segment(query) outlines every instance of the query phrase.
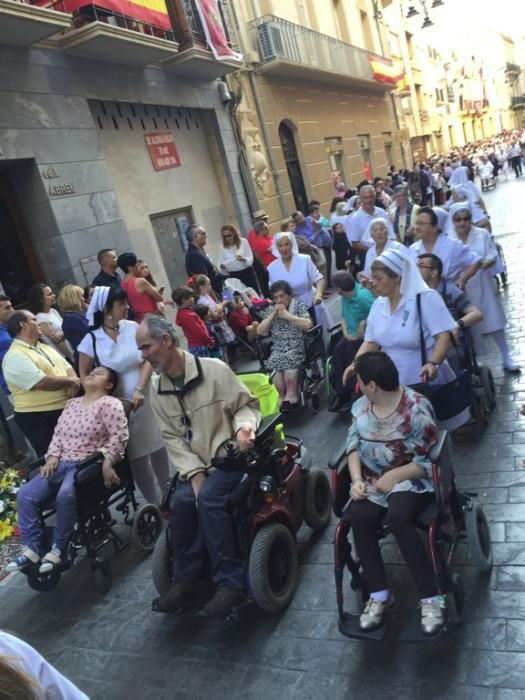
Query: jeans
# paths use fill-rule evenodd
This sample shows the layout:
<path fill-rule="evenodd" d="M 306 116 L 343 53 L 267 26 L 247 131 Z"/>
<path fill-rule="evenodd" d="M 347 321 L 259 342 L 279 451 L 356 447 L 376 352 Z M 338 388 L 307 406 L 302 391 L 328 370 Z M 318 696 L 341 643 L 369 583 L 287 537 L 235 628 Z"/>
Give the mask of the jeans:
<path fill-rule="evenodd" d="M 24 546 L 41 555 L 43 533 L 40 518 L 40 505 L 55 494 L 56 488 L 50 480 L 52 478 L 63 476 L 55 501 L 56 511 L 56 526 L 53 543 L 64 554 L 76 522 L 76 495 L 74 485 L 74 476 L 77 462 L 67 461 L 61 461 L 52 477 L 44 477 L 39 474 L 20 488 L 17 497 L 18 521 Z"/>
<path fill-rule="evenodd" d="M 415 526 L 416 518 L 434 498 L 433 493 L 418 493 L 405 491 L 392 493 L 389 497 L 389 504 L 386 513 L 386 522 L 397 542 L 415 583 L 421 598 L 433 597 L 438 594 L 434 573 L 424 543 Z M 377 534 L 379 526 L 385 516 L 385 508 L 365 499 L 358 501 L 352 501 L 343 518 L 350 521 L 358 556 L 371 593 L 387 589 L 388 585 Z"/>
<path fill-rule="evenodd" d="M 52 439 L 54 430 L 62 410 L 49 411 L 14 413 L 15 422 L 27 438 L 35 451 L 37 457 L 43 456 L 46 452 Z"/>
<path fill-rule="evenodd" d="M 202 578 L 210 567 L 212 578 L 217 588 L 224 587 L 245 590 L 244 563 L 238 558 L 233 520 L 227 509 L 230 495 L 242 478 L 243 474 L 239 472 L 224 472 L 217 470 L 209 475 L 202 484 L 197 500 L 190 482 L 179 480 L 170 501 L 171 520 L 170 525 L 173 556 L 173 582 L 192 584 Z"/>

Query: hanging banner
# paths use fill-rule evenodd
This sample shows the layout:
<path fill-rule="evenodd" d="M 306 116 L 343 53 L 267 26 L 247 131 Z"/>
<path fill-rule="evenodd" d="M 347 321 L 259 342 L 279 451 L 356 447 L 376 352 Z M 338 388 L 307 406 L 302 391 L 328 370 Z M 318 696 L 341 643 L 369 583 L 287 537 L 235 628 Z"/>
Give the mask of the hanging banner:
<path fill-rule="evenodd" d="M 368 58 L 372 71 L 374 80 L 395 86 L 398 82 L 402 80 L 404 76 L 404 71 L 401 65 L 397 66 L 390 60 L 382 58 L 378 56 L 373 56 L 369 55 Z"/>
<path fill-rule="evenodd" d="M 218 6 L 219 0 L 194 0 L 201 22 L 207 42 L 216 59 L 219 60 L 242 60 L 242 54 L 235 51 L 228 45 L 228 40 L 220 11 Z"/>
<path fill-rule="evenodd" d="M 169 130 L 164 132 L 154 132 L 145 134 L 145 141 L 148 148 L 154 169 L 157 171 L 178 167 L 182 164 L 176 148 L 173 135 Z"/>
<path fill-rule="evenodd" d="M 79 15 L 85 14 L 90 19 L 104 21 L 112 25 L 112 13 L 134 20 L 145 23 L 169 32 L 173 31 L 164 0 L 97 0 L 96 5 L 82 0 L 62 0 L 57 7 L 65 12 L 72 12 L 77 10 Z M 140 32 L 140 25 L 136 27 Z"/>

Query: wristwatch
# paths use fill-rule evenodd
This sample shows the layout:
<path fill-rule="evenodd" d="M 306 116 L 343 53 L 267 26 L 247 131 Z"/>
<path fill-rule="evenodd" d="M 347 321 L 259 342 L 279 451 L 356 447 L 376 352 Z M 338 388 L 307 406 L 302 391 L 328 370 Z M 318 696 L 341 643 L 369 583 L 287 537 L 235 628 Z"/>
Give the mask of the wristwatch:
<path fill-rule="evenodd" d="M 433 365 L 436 370 L 438 370 L 440 365 L 440 363 L 435 363 L 437 362 L 430 361 L 430 364 Z"/>

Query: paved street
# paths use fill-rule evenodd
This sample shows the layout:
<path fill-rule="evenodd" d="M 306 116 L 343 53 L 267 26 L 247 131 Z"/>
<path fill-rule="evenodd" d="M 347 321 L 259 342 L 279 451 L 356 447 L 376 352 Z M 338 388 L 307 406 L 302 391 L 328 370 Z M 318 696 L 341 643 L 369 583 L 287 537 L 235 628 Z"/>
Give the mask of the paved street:
<path fill-rule="evenodd" d="M 104 598 L 96 592 L 90 570 L 83 561 L 73 572 L 65 575 L 57 591 L 47 594 L 33 593 L 19 575 L 0 588 L 0 626 L 25 638 L 94 699 L 161 700 L 179 698 L 315 698 L 439 698 L 470 700 L 518 700 L 525 697 L 525 471 L 521 466 L 525 451 L 525 418 L 518 417 L 520 403 L 525 401 L 525 378 L 503 374 L 499 354 L 488 358 L 498 384 L 498 405 L 481 440 L 470 431 L 455 440 L 459 486 L 478 491 L 490 521 L 495 549 L 495 567 L 490 575 L 480 575 L 470 566 L 464 549 L 457 552 L 454 568 L 462 573 L 468 596 L 464 626 L 440 640 L 418 645 L 402 645 L 390 638 L 383 644 L 351 642 L 338 634 L 332 568 L 333 523 L 320 538 L 310 539 L 309 531 L 301 532 L 301 575 L 299 588 L 289 609 L 283 615 L 271 618 L 246 605 L 236 621 L 218 622 L 198 617 L 174 617 L 151 613 L 150 602 L 155 593 L 150 578 L 150 562 L 129 549 L 112 559 L 115 580 L 112 591 Z M 525 181 L 510 181 L 485 196 L 496 234 L 506 253 L 510 283 L 504 294 L 514 354 L 525 362 L 520 346 L 525 335 L 521 307 L 525 289 L 522 258 L 525 248 L 521 232 L 524 211 L 517 208 L 525 199 Z M 317 417 L 307 412 L 289 419 L 289 433 L 303 436 L 316 464 L 325 468 L 330 452 L 341 443 L 346 428 L 345 419 L 322 411 Z M 392 543 L 386 544 L 391 576 L 399 600 L 415 604 L 415 593 Z"/>

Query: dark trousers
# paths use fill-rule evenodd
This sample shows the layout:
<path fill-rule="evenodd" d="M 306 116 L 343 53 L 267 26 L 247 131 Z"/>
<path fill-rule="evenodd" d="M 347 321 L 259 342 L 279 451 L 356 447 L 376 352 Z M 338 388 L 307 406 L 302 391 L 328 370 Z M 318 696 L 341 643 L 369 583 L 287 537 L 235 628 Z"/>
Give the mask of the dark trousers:
<path fill-rule="evenodd" d="M 332 249 L 331 245 L 327 246 L 323 246 L 322 250 L 323 250 L 325 256 L 326 264 L 326 279 L 327 287 L 331 286 L 331 282 L 332 260 Z"/>
<path fill-rule="evenodd" d="M 2 429 L 6 439 L 6 443 L 8 450 L 9 456 L 13 459 L 16 452 L 15 442 L 9 427 L 8 421 L 3 409 L 0 404 L 0 422 L 2 426 Z"/>
<path fill-rule="evenodd" d="M 522 173 L 521 156 L 516 156 L 511 159 L 512 169 L 513 167 L 514 171 L 517 179 L 518 178 L 524 173 Z"/>
<path fill-rule="evenodd" d="M 363 341 L 362 339 L 348 341 L 343 337 L 337 343 L 334 348 L 333 355 L 334 379 L 334 387 L 335 391 L 339 396 L 351 398 L 351 395 L 355 386 L 355 380 L 346 385 L 343 384 L 343 374 L 346 368 L 352 363 L 357 352 Z"/>
<path fill-rule="evenodd" d="M 211 574 L 216 587 L 226 587 L 244 590 L 245 586 L 244 568 L 242 561 L 238 558 L 233 521 L 227 509 L 231 493 L 242 478 L 242 472 L 224 472 L 217 470 L 209 475 L 202 485 L 196 502 L 192 486 L 189 482 L 179 480 L 170 502 L 171 520 L 170 524 L 173 555 L 173 582 L 193 584 L 202 578 L 211 569 Z"/>
<path fill-rule="evenodd" d="M 352 259 L 352 256 L 349 244 L 345 233 L 335 233 L 333 247 L 335 254 L 335 265 L 337 270 L 346 270 L 345 262 Z"/>
<path fill-rule="evenodd" d="M 233 278 L 240 280 L 245 286 L 253 288 L 256 291 L 260 291 L 258 281 L 253 268 L 249 267 L 242 270 L 229 272 L 227 276 Z"/>
<path fill-rule="evenodd" d="M 253 267 L 257 278 L 259 282 L 258 287 L 262 293 L 264 297 L 269 297 L 269 276 L 266 268 L 262 264 L 261 262 L 256 259 L 254 259 Z"/>
<path fill-rule="evenodd" d="M 420 598 L 426 598 L 437 595 L 437 588 L 434 575 L 424 543 L 414 524 L 417 517 L 434 498 L 432 493 L 416 493 L 408 492 L 395 492 L 390 495 L 386 517 L 386 521 L 397 542 L 416 585 Z M 358 556 L 371 592 L 388 589 L 387 579 L 377 534 L 379 526 L 385 516 L 385 508 L 366 499 L 359 501 L 352 501 L 344 517 L 350 521 Z"/>
<path fill-rule="evenodd" d="M 30 442 L 38 457 L 44 456 L 50 444 L 56 424 L 63 410 L 48 411 L 19 413 L 14 413 L 15 422 Z"/>

